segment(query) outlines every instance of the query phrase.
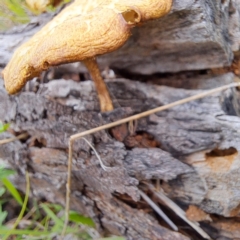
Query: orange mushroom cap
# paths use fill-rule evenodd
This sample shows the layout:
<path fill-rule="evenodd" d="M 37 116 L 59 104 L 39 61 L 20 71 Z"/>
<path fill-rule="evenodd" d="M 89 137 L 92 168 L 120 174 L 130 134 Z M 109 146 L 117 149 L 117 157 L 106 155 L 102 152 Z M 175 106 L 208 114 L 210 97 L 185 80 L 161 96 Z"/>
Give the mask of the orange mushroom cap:
<path fill-rule="evenodd" d="M 172 4 L 172 0 L 93 0 L 89 1 L 83 0 L 76 0 L 68 6 L 46 25 L 28 41 L 18 48 L 15 52 L 12 58 L 2 73 L 5 83 L 5 87 L 9 94 L 13 94 L 21 90 L 28 80 L 39 75 L 42 71 L 46 70 L 51 66 L 80 61 L 116 50 L 122 46 L 131 35 L 131 28 L 141 22 L 161 17 L 169 12 Z"/>

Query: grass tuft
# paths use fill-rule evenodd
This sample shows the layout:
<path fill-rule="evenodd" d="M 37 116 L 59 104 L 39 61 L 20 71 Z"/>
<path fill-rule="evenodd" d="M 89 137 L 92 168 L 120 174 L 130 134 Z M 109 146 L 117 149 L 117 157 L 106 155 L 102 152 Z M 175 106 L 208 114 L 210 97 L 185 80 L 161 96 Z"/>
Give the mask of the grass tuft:
<path fill-rule="evenodd" d="M 61 205 L 45 202 L 39 202 L 33 199 L 29 200 L 30 190 L 30 181 L 28 173 L 26 173 L 26 193 L 23 201 L 20 193 L 8 178 L 15 173 L 13 170 L 5 169 L 4 167 L 0 167 L 0 239 L 5 240 L 10 239 L 29 239 L 40 240 L 44 239 L 49 240 L 60 237 L 65 221 L 64 209 Z M 92 219 L 84 216 L 74 211 L 69 211 L 69 223 L 66 229 L 66 235 L 69 235 L 73 239 L 87 240 L 96 239 L 91 233 L 95 231 L 95 225 Z M 7 221 L 8 212 L 4 209 L 8 202 L 14 200 L 21 209 L 20 214 L 16 213 L 15 218 Z M 100 238 L 103 240 L 123 240 L 126 238 L 120 237 L 113 237 L 109 238 Z"/>

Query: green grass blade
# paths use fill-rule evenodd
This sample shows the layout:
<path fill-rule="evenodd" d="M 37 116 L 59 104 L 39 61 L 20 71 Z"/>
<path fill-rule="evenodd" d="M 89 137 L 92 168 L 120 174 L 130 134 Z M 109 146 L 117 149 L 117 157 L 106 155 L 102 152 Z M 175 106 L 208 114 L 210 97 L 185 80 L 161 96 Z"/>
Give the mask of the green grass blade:
<path fill-rule="evenodd" d="M 4 178 L 1 180 L 4 185 L 6 188 L 11 194 L 14 198 L 19 204 L 19 205 L 23 206 L 23 201 L 18 191 L 15 187 L 7 178 Z"/>
<path fill-rule="evenodd" d="M 54 203 L 45 203 L 45 205 L 46 205 L 55 212 L 58 212 L 64 209 L 63 208 L 61 205 Z"/>
<path fill-rule="evenodd" d="M 56 223 L 54 224 L 61 226 L 62 228 L 64 223 L 63 220 L 56 216 L 56 214 L 46 205 L 48 204 L 43 204 L 45 203 L 41 204 L 42 209 L 43 209 L 48 216 Z"/>
<path fill-rule="evenodd" d="M 7 1 L 5 0 L 5 3 L 9 10 L 13 13 L 20 18 L 28 18 L 28 15 L 27 15 L 25 10 L 23 6 L 23 2 L 19 0 L 7 0 Z"/>
<path fill-rule="evenodd" d="M 122 237 L 109 237 L 107 238 L 102 238 L 97 240 L 126 240 L 126 238 Z"/>
<path fill-rule="evenodd" d="M 8 234 L 15 235 L 21 235 L 38 236 L 47 236 L 51 233 L 49 231 L 43 232 L 45 231 L 36 231 L 30 230 L 14 229 L 0 229 L 0 235 Z"/>
<path fill-rule="evenodd" d="M 88 217 L 83 216 L 76 212 L 72 211 L 69 214 L 69 220 L 75 223 L 80 224 L 86 225 L 91 227 L 95 227 L 95 225 L 92 219 Z"/>
<path fill-rule="evenodd" d="M 0 133 L 4 132 L 9 128 L 10 124 L 8 124 L 10 123 L 4 124 L 0 122 Z"/>
<path fill-rule="evenodd" d="M 23 204 L 22 203 L 22 208 L 20 213 L 18 217 L 13 226 L 13 227 L 9 233 L 4 236 L 3 240 L 7 240 L 10 235 L 12 234 L 12 230 L 13 230 L 17 227 L 23 216 L 25 211 L 26 211 L 28 200 L 29 195 L 30 191 L 30 184 L 29 175 L 27 171 L 26 174 L 26 193 Z"/>
<path fill-rule="evenodd" d="M 24 24 L 30 21 L 29 14 L 27 10 L 27 7 L 24 0 L 0 0 L 0 31 L 4 31 L 18 24 Z"/>
<path fill-rule="evenodd" d="M 2 204 L 0 204 L 0 228 L 5 228 L 3 225 L 3 223 L 5 220 L 8 214 L 6 211 L 2 211 Z"/>
<path fill-rule="evenodd" d="M 1 180 L 10 176 L 11 175 L 15 174 L 15 171 L 10 169 L 6 169 L 4 166 L 0 166 L 0 180 Z"/>
<path fill-rule="evenodd" d="M 47 215 L 44 219 L 44 224 L 45 222 L 44 226 L 44 230 L 47 231 L 49 227 L 49 223 L 50 217 Z"/>
<path fill-rule="evenodd" d="M 3 225 L 3 223 L 5 220 L 8 214 L 6 211 L 3 211 L 2 206 L 2 202 L 0 202 L 0 228 L 5 228 Z M 3 188 L 2 188 L 2 189 L 6 190 Z"/>
<path fill-rule="evenodd" d="M 5 220 L 8 214 L 6 211 L 0 211 L 0 227 L 3 227 L 3 223 Z"/>
<path fill-rule="evenodd" d="M 6 191 L 7 190 L 3 187 L 0 187 L 0 197 L 4 196 L 3 195 Z M 1 205 L 1 201 L 0 203 Z"/>

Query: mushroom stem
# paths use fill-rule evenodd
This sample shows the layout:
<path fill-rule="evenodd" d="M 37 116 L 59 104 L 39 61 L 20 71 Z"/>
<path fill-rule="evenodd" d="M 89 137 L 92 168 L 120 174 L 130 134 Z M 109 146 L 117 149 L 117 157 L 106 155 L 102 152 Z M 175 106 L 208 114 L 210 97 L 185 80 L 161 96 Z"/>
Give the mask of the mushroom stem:
<path fill-rule="evenodd" d="M 105 83 L 102 77 L 97 63 L 95 58 L 88 58 L 83 61 L 87 68 L 95 84 L 96 89 L 98 96 L 99 99 L 101 112 L 105 112 L 113 110 L 113 106 L 111 98 L 109 92 Z"/>

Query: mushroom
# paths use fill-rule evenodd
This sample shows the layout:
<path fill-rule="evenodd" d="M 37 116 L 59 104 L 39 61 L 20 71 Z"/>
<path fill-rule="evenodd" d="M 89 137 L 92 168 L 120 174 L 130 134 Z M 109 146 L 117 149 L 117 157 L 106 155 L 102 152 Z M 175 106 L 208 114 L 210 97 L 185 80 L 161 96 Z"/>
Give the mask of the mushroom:
<path fill-rule="evenodd" d="M 56 6 L 60 4 L 62 0 L 25 0 L 25 1 L 30 9 L 34 12 L 37 13 L 41 13 L 45 11 L 46 11 L 47 7 L 50 6 L 56 7 Z"/>
<path fill-rule="evenodd" d="M 145 21 L 158 18 L 165 15 L 170 11 L 172 4 L 172 0 L 93 0 L 89 1 L 83 0 L 76 0 L 68 6 L 29 40 L 16 50 L 12 58 L 2 73 L 5 83 L 5 87 L 9 94 L 15 94 L 30 80 L 34 77 L 39 76 L 42 71 L 46 70 L 51 66 L 55 66 L 66 63 L 70 63 L 82 60 L 88 69 L 95 84 L 99 99 L 101 111 L 112 111 L 113 105 L 109 93 L 100 73 L 96 60 L 96 56 L 111 52 L 121 47 L 127 41 L 131 34 L 131 28 Z"/>

